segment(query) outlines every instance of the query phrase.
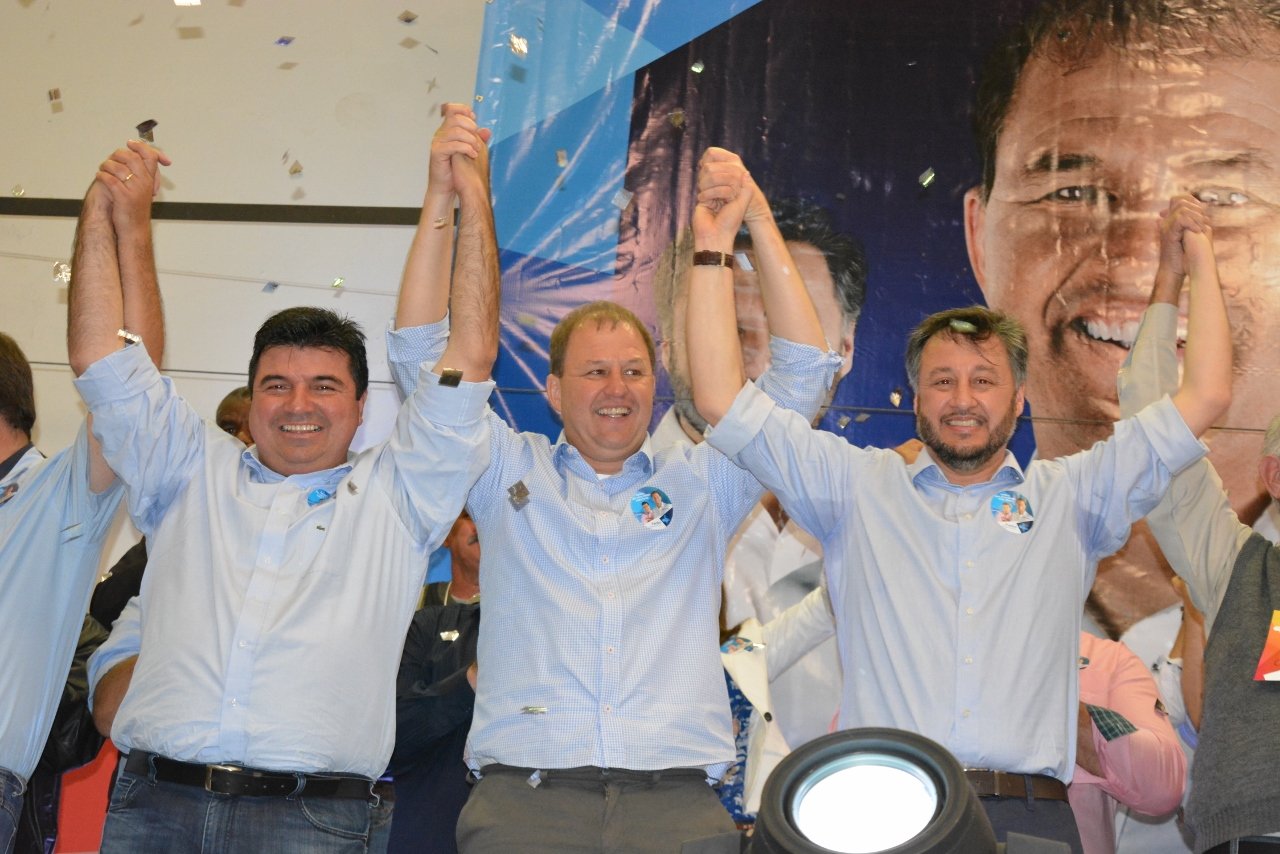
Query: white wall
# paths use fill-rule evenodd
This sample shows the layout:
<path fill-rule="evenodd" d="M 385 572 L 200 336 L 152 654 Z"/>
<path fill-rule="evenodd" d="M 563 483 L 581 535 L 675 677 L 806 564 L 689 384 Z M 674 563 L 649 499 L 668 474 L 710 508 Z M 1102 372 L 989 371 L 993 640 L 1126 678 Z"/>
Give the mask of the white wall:
<path fill-rule="evenodd" d="M 0 3 L 0 54 L 5 57 L 6 81 L 0 89 L 0 193 L 31 198 L 80 198 L 101 161 L 146 119 L 156 119 L 155 140 L 173 159 L 159 197 L 163 201 L 407 207 L 419 205 L 425 184 L 427 151 L 441 102 L 472 99 L 485 2 L 463 0 L 207 0 L 199 7 L 176 7 L 168 0 L 5 0 Z M 195 408 L 209 415 L 225 392 L 244 383 L 253 332 L 266 315 L 292 304 L 321 304 L 355 317 L 369 334 L 372 386 L 367 428 L 358 443 L 382 437 L 395 407 L 380 336 L 389 318 L 411 227 L 158 222 L 155 230 L 160 281 L 166 304 L 168 340 L 165 366 Z M 18 340 L 35 368 L 38 417 L 36 441 L 48 453 L 73 439 L 82 414 L 65 361 L 65 285 L 52 279 L 53 263 L 70 258 L 73 219 L 0 215 L 0 328 Z M 397 19 L 406 8 L 420 17 L 408 26 Z M 48 99 L 52 87 L 61 92 L 60 111 Z M 273 293 L 262 292 L 267 280 L 282 283 Z M 296 177 L 287 171 L 294 159 L 304 168 Z M 279 36 L 295 37 L 288 47 L 274 44 Z M 329 287 L 337 276 L 346 278 L 343 289 Z"/>

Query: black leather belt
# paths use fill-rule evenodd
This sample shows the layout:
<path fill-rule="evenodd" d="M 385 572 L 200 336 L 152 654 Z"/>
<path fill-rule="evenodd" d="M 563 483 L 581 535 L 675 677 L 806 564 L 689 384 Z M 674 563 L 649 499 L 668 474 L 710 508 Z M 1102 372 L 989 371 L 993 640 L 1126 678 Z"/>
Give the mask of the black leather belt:
<path fill-rule="evenodd" d="M 212 793 L 240 796 L 277 797 L 298 796 L 361 799 L 378 802 L 373 790 L 375 781 L 352 775 L 326 775 L 269 771 L 228 764 L 202 764 L 182 762 L 144 751 L 134 750 L 128 756 L 125 763 L 125 771 L 154 780 L 198 787 Z"/>
<path fill-rule="evenodd" d="M 965 769 L 964 773 L 971 786 L 980 797 L 1028 798 L 1067 801 L 1066 786 L 1058 779 L 1042 775 L 1020 774 L 984 769 Z"/>
<path fill-rule="evenodd" d="M 1222 843 L 1207 850 L 1204 854 L 1275 854 L 1280 851 L 1280 837 L 1244 837 Z"/>

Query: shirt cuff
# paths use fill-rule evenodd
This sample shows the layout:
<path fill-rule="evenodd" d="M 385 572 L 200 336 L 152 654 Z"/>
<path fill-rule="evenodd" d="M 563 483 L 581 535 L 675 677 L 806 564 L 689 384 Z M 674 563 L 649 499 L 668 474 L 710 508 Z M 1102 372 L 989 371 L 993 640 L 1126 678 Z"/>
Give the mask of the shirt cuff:
<path fill-rule="evenodd" d="M 1145 433 L 1153 449 L 1172 474 L 1177 474 L 1205 455 L 1208 449 L 1192 432 L 1169 397 L 1165 397 L 1143 409 L 1134 419 Z"/>
<path fill-rule="evenodd" d="M 742 387 L 729 410 L 716 426 L 706 431 L 705 438 L 710 445 L 731 459 L 750 443 L 764 426 L 765 421 L 777 405 L 752 382 L 747 382 Z"/>
<path fill-rule="evenodd" d="M 98 406 L 134 396 L 140 386 L 138 376 L 153 375 L 156 379 L 160 375 L 148 355 L 145 347 L 129 346 L 116 351 L 92 363 L 74 383 L 87 407 L 91 410 Z"/>
<path fill-rule="evenodd" d="M 450 427 L 463 427 L 471 425 L 483 418 L 487 408 L 487 402 L 496 385 L 494 381 L 474 382 L 463 381 L 456 386 L 444 386 L 440 384 L 441 377 L 433 373 L 430 365 L 424 364 L 420 367 L 415 395 L 421 396 L 420 411 L 430 413 L 430 420 L 438 425 Z"/>

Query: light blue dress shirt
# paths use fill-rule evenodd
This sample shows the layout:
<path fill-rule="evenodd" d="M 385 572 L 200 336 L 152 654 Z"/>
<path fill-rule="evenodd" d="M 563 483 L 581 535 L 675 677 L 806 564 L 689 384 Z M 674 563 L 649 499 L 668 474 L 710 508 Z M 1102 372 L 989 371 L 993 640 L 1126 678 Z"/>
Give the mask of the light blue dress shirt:
<path fill-rule="evenodd" d="M 655 454 L 648 438 L 617 475 L 601 479 L 572 445 L 537 434 L 515 432 L 492 412 L 491 464 L 473 488 L 467 504 L 479 531 L 482 558 L 480 580 L 485 617 L 480 633 L 477 701 L 469 742 L 469 763 L 474 769 L 492 763 L 535 768 L 599 767 L 647 770 L 699 766 L 718 777 L 734 758 L 728 699 L 719 656 L 718 623 L 719 591 L 727 542 L 762 492 L 756 480 L 707 446 L 681 443 Z M 826 395 L 839 360 L 833 353 L 774 339 L 772 369 L 759 383 L 781 403 L 811 418 Z M 400 388 L 410 388 L 415 377 L 409 367 L 440 348 L 432 339 L 437 327 L 404 328 L 388 337 L 388 354 Z M 672 507 L 669 524 L 644 525 L 637 509 L 640 496 L 657 489 Z M 527 502 L 514 501 L 508 490 L 521 483 L 527 491 Z"/>
<path fill-rule="evenodd" d="M 1074 765 L 1078 685 L 1076 666 L 1082 606 L 1098 561 L 1126 542 L 1130 525 L 1154 507 L 1174 474 L 1204 454 L 1204 450 L 1167 399 L 1130 420 L 1117 423 L 1114 437 L 1072 457 L 1032 462 L 1024 472 L 1011 453 L 990 482 L 966 487 L 949 484 L 926 450 L 910 466 L 893 450 L 859 449 L 782 410 L 748 386 L 707 440 L 760 478 L 798 522 L 822 541 L 844 675 L 840 727 L 888 726 L 918 732 L 946 746 L 965 766 L 1050 775 L 1069 782 Z M 1000 520 L 1003 503 L 1025 498 L 1033 521 Z"/>
<path fill-rule="evenodd" d="M 111 734 L 122 751 L 141 748 L 183 761 L 238 763 L 261 768 L 307 772 L 351 772 L 374 778 L 384 771 L 392 749 L 394 730 L 394 683 L 405 633 L 420 590 L 428 554 L 446 535 L 472 482 L 487 461 L 489 430 L 483 415 L 492 382 L 444 388 L 428 373 L 400 412 L 390 440 L 331 469 L 286 478 L 268 469 L 236 440 L 202 421 L 146 359 L 141 347 L 128 347 L 93 364 L 77 382 L 109 462 L 125 483 L 129 511 L 150 545 L 140 599 L 141 654 Z M 319 487 L 332 496 L 310 504 L 307 496 Z"/>
<path fill-rule="evenodd" d="M 0 506 L 0 646 L 7 651 L 0 675 L 0 766 L 29 779 L 43 750 L 67 676 L 97 572 L 103 540 L 123 495 L 118 481 L 99 495 L 90 491 L 88 430 L 82 426 L 73 446 L 47 460 L 33 447 L 0 482 L 0 497 L 17 487 Z"/>

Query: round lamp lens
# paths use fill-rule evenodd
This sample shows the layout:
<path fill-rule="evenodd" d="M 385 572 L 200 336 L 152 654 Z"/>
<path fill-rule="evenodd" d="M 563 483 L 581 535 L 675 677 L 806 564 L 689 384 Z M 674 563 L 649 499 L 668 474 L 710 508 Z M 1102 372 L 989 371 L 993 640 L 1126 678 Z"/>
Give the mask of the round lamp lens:
<path fill-rule="evenodd" d="M 797 791 L 791 805 L 796 828 L 814 844 L 840 854 L 867 854 L 893 848 L 913 838 L 926 828 L 937 813 L 939 797 L 935 783 L 922 769 L 896 756 L 862 752 L 836 760 L 816 770 Z"/>

